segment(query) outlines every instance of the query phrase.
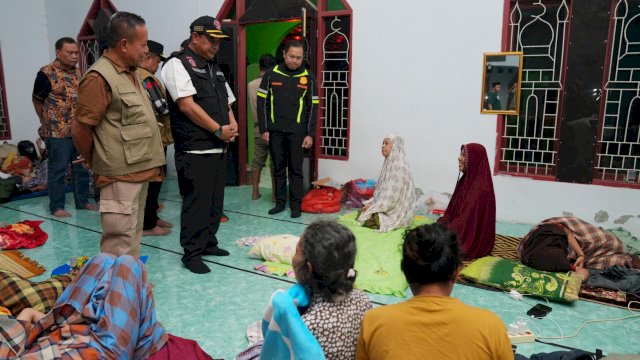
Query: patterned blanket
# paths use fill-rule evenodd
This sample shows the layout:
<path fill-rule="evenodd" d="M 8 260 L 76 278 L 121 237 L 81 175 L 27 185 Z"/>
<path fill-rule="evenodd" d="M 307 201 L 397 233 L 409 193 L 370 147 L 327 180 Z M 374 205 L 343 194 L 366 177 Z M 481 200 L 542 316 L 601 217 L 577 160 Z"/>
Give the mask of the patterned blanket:
<path fill-rule="evenodd" d="M 116 256 L 103 253 L 96 256 L 88 262 L 58 300 L 53 309 L 40 320 L 32 324 L 18 321 L 12 317 L 0 316 L 0 358 L 5 359 L 23 358 L 36 359 L 144 359 L 160 349 L 165 344 L 167 336 L 161 324 L 157 321 L 152 293 L 146 282 L 146 270 L 140 261 L 130 256 Z"/>
<path fill-rule="evenodd" d="M 62 276 L 56 277 L 39 282 L 33 282 L 23 277 L 8 271 L 0 270 L 0 303 L 2 306 L 7 308 L 13 315 L 17 315 L 25 308 L 33 308 L 44 313 L 49 312 L 57 300 L 72 280 L 72 276 Z"/>

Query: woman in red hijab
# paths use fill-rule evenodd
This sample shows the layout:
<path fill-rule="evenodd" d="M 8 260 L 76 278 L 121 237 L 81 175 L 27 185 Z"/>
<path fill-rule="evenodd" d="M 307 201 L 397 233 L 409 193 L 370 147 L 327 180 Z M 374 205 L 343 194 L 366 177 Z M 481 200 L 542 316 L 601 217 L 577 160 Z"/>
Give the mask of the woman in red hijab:
<path fill-rule="evenodd" d="M 460 155 L 458 159 L 459 170 L 462 174 L 457 183 L 454 192 L 444 215 L 438 221 L 446 226 L 457 234 L 461 244 L 464 258 L 468 260 L 479 258 L 491 254 L 495 241 L 495 232 L 496 212 L 495 197 L 492 180 L 492 176 L 485 147 L 479 144 L 471 143 L 462 146 Z"/>

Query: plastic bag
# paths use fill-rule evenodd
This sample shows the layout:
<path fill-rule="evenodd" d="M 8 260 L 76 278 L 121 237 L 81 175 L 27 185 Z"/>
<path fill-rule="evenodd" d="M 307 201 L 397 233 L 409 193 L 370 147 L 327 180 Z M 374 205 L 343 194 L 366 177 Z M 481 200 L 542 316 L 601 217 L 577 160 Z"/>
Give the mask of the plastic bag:
<path fill-rule="evenodd" d="M 442 215 L 446 211 L 450 198 L 445 194 L 430 190 L 426 190 L 420 195 L 416 204 L 416 210 L 421 211 L 426 211 L 432 214 L 438 215 Z"/>
<path fill-rule="evenodd" d="M 345 184 L 343 188 L 344 196 L 344 201 L 345 205 L 349 208 L 359 208 L 363 206 L 363 202 L 369 199 L 373 196 L 375 190 L 375 186 L 376 182 L 372 179 L 357 179 L 349 181 Z"/>
<path fill-rule="evenodd" d="M 339 212 L 341 208 L 340 199 L 341 201 L 342 193 L 338 189 L 330 187 L 322 187 L 310 190 L 304 197 L 302 200 L 301 211 L 309 213 L 332 213 Z"/>

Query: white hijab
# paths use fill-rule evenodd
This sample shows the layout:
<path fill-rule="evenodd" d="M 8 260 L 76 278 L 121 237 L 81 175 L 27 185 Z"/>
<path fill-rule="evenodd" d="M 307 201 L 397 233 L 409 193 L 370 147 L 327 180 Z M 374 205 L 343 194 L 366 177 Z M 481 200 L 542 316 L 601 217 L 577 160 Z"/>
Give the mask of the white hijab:
<path fill-rule="evenodd" d="M 379 232 L 387 232 L 399 228 L 408 226 L 412 223 L 414 216 L 415 189 L 409 166 L 406 157 L 403 138 L 395 135 L 390 135 L 384 138 L 388 139 L 393 145 L 391 152 L 385 160 L 372 198 L 362 203 L 370 206 L 367 210 L 361 213 L 357 220 L 361 225 L 375 213 L 378 213 L 380 224 Z"/>

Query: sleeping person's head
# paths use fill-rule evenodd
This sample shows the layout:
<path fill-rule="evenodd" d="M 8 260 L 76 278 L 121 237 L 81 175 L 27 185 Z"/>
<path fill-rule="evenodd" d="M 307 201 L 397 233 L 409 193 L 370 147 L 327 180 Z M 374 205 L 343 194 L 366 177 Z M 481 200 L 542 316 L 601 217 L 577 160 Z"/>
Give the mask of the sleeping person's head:
<path fill-rule="evenodd" d="M 355 238 L 352 232 L 344 226 L 332 221 L 317 221 L 307 227 L 301 236 L 296 248 L 296 252 L 292 260 L 293 265 L 298 282 L 310 290 L 312 294 L 317 294 L 333 302 L 339 301 L 343 298 L 352 290 L 355 279 L 355 273 L 354 269 L 356 250 Z"/>

